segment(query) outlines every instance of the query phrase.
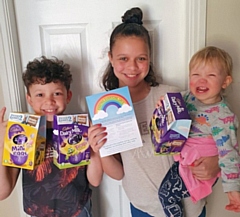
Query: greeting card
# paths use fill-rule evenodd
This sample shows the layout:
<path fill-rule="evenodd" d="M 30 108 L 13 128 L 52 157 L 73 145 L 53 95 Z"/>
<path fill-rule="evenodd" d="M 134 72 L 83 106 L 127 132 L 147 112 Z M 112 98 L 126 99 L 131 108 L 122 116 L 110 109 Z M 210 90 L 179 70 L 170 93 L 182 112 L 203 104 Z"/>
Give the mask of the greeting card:
<path fill-rule="evenodd" d="M 104 145 L 100 150 L 101 157 L 104 157 L 132 149 L 142 146 L 142 142 L 135 114 L 128 87 L 123 87 L 109 91 L 88 96 L 86 98 L 87 103 L 91 119 L 93 124 L 101 123 L 102 125 L 106 127 L 107 137 L 107 141 Z"/>

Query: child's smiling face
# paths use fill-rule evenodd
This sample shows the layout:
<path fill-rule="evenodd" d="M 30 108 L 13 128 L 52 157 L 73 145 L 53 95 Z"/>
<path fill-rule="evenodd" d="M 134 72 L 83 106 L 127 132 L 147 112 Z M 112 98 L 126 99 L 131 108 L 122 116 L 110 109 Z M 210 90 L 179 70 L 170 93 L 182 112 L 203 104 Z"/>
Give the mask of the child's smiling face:
<path fill-rule="evenodd" d="M 133 88 L 140 87 L 141 89 L 144 84 L 144 79 L 147 75 L 149 71 L 150 63 L 150 51 L 148 45 L 145 40 L 140 37 L 132 36 L 123 37 L 116 38 L 116 40 L 113 47 L 111 53 L 109 53 L 109 58 L 112 65 L 114 69 L 114 73 L 119 80 L 119 87 L 126 86 Z"/>
<path fill-rule="evenodd" d="M 196 65 L 191 69 L 189 77 L 190 81 L 190 90 L 196 98 L 205 104 L 213 104 L 218 102 L 221 101 L 221 93 L 222 89 L 225 89 L 232 81 L 232 77 L 228 75 L 227 74 L 223 69 L 217 60 L 213 60 L 204 63 L 200 63 Z"/>
<path fill-rule="evenodd" d="M 42 84 L 38 83 L 35 83 L 30 86 L 29 87 L 29 94 L 27 94 L 27 100 L 29 104 L 37 115 L 44 115 L 47 117 L 47 121 L 53 121 L 53 116 L 56 114 L 62 114 L 65 110 L 67 105 L 70 101 L 72 96 L 72 92 L 67 90 L 63 83 L 59 82 L 53 83 L 55 82 L 51 82 L 51 83 Z"/>

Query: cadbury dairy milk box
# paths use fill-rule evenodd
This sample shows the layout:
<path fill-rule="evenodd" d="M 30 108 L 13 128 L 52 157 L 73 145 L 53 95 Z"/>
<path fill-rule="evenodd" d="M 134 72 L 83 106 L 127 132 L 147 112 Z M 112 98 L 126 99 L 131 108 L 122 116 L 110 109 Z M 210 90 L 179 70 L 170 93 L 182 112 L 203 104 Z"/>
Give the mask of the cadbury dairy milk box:
<path fill-rule="evenodd" d="M 40 164 L 44 161 L 45 156 L 46 144 L 46 117 L 32 114 L 12 112 L 9 115 L 4 142 L 3 156 L 2 163 L 3 165 L 32 170 L 34 169 L 34 167 Z"/>
<path fill-rule="evenodd" d="M 189 115 L 184 101 L 182 97 L 181 93 L 167 93 L 162 101 L 162 107 L 155 109 L 150 123 L 151 138 L 153 145 L 155 155 L 162 154 L 175 154 L 180 153 L 181 150 L 188 137 L 189 132 L 191 125 L 191 120 Z"/>
<path fill-rule="evenodd" d="M 53 162 L 59 169 L 63 169 L 77 166 L 81 166 L 86 165 L 90 163 L 90 147 L 88 141 L 88 137 L 89 119 L 87 114 L 70 114 L 68 115 L 55 115 L 53 123 L 53 137 L 54 151 Z"/>

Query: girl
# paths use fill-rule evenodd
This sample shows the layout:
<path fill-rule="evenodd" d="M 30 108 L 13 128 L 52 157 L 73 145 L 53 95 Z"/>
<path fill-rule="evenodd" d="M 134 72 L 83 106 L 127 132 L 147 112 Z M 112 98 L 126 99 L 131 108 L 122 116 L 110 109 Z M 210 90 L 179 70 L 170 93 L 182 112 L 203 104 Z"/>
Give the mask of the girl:
<path fill-rule="evenodd" d="M 118 180 L 123 179 L 123 187 L 131 203 L 131 212 L 133 217 L 140 217 L 144 216 L 149 217 L 154 216 L 161 217 L 165 216 L 162 209 L 159 205 L 157 192 L 159 184 L 174 161 L 171 156 L 158 157 L 153 155 L 151 139 L 148 128 L 148 124 L 151 119 L 152 113 L 155 107 L 155 102 L 159 99 L 159 94 L 163 95 L 167 92 L 177 92 L 177 88 L 159 84 L 156 80 L 150 61 L 151 46 L 150 39 L 148 32 L 142 25 L 142 11 L 138 8 L 132 8 L 126 12 L 122 18 L 123 23 L 117 26 L 113 31 L 110 38 L 110 50 L 108 54 L 110 62 L 103 75 L 102 82 L 105 90 L 111 90 L 128 85 L 143 142 L 142 147 L 121 153 L 117 155 L 105 157 L 101 159 L 103 168 L 106 174 L 113 178 Z M 202 177 L 207 178 L 212 177 L 212 172 L 215 176 L 219 170 L 216 157 L 206 158 L 203 164 L 199 164 L 203 159 L 196 162 L 193 172 L 197 177 Z M 97 153 L 106 141 L 106 134 L 104 126 L 98 124 L 89 128 L 89 143 L 94 151 Z M 186 211 L 188 216 L 199 216 L 203 209 L 204 200 L 194 205 L 188 198 L 186 201 Z M 206 170 L 202 169 L 207 165 L 213 165 Z M 210 159 L 211 164 L 207 163 Z"/>

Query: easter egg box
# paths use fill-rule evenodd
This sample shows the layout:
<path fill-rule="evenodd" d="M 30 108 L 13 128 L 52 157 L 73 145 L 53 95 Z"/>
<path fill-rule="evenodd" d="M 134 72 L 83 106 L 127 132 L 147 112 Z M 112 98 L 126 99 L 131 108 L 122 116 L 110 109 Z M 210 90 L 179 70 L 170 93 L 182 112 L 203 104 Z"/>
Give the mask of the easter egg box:
<path fill-rule="evenodd" d="M 89 119 L 87 114 L 70 114 L 68 115 L 55 115 L 53 122 L 53 138 L 54 152 L 53 161 L 56 166 L 60 169 L 71 168 L 71 167 L 87 165 L 90 163 L 90 147 L 88 141 L 88 137 Z"/>
<path fill-rule="evenodd" d="M 45 116 L 42 116 L 25 113 L 12 112 L 10 113 L 7 125 L 6 132 L 4 139 L 4 144 L 2 164 L 6 166 L 9 166 L 26 169 L 33 170 L 35 166 L 39 165 L 43 162 L 45 157 L 46 143 L 46 120 Z"/>
<path fill-rule="evenodd" d="M 175 154 L 180 153 L 181 150 L 188 137 L 189 132 L 191 125 L 191 119 L 188 112 L 184 101 L 182 97 L 181 93 L 167 93 L 162 101 L 162 106 L 154 110 L 152 118 L 150 122 L 151 139 L 152 141 L 154 152 L 156 155 L 163 154 L 161 155 L 171 154 Z"/>

